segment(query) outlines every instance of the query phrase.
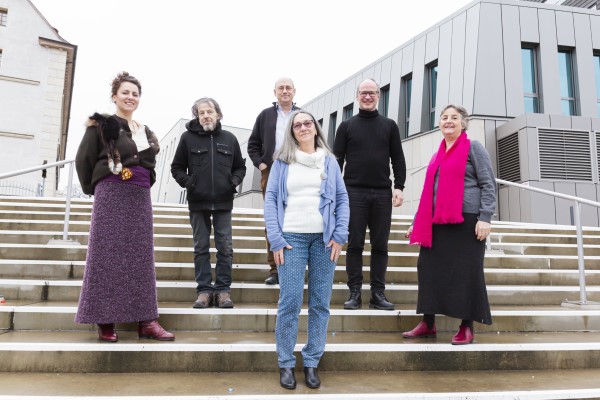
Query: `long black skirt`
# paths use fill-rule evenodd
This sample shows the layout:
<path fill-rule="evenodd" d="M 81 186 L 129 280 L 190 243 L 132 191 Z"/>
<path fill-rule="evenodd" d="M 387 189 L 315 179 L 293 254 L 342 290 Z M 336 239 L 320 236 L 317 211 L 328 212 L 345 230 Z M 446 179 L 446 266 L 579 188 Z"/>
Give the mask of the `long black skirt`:
<path fill-rule="evenodd" d="M 417 266 L 418 272 L 418 292 L 417 313 L 428 314 L 440 314 L 464 320 L 470 320 L 484 324 L 490 325 L 492 322 L 483 269 L 485 250 L 485 241 L 478 241 L 475 235 L 476 214 L 463 214 L 464 222 L 460 224 L 453 224 L 433 225 L 432 248 L 421 247 Z"/>

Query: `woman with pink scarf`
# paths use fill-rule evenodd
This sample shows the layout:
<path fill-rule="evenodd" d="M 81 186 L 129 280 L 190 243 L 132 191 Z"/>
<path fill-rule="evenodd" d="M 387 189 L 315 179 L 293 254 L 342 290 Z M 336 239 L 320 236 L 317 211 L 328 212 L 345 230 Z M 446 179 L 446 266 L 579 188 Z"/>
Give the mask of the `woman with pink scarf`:
<path fill-rule="evenodd" d="M 413 330 L 403 333 L 404 339 L 436 337 L 435 315 L 440 314 L 462 320 L 459 329 L 452 339 L 454 345 L 470 344 L 474 341 L 473 321 L 488 325 L 492 323 L 483 270 L 486 238 L 490 235 L 491 226 L 490 222 L 496 207 L 496 188 L 493 170 L 488 153 L 480 142 L 468 138 L 466 131 L 468 124 L 468 113 L 462 106 L 448 105 L 442 111 L 439 124 L 443 137 L 438 150 L 428 165 L 424 186 L 414 223 L 407 232 L 411 244 L 421 245 L 417 266 L 418 274 L 418 292 L 417 313 L 423 314 L 423 319 Z"/>

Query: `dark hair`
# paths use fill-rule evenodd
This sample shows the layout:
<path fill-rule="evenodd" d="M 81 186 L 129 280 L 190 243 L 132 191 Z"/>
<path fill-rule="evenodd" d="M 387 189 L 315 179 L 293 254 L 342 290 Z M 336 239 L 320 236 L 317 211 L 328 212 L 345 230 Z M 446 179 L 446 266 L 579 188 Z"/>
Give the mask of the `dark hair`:
<path fill-rule="evenodd" d="M 135 84 L 138 88 L 140 97 L 142 93 L 141 83 L 136 78 L 132 76 L 127 72 L 123 71 L 116 76 L 112 81 L 111 86 L 112 87 L 111 91 L 112 95 L 116 95 L 119 88 L 124 82 L 129 82 Z"/>
<path fill-rule="evenodd" d="M 197 118 L 198 116 L 198 105 L 206 103 L 213 107 L 217 113 L 219 122 L 223 117 L 223 113 L 222 115 L 221 109 L 219 105 L 213 98 L 208 97 L 204 97 L 195 101 L 191 109 L 193 116 Z"/>

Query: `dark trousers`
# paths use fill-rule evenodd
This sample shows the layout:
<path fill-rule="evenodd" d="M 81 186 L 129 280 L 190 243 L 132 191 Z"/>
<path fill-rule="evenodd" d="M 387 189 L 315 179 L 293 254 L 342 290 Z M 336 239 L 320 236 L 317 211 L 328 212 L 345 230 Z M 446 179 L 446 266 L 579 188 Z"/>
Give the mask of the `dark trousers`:
<path fill-rule="evenodd" d="M 347 186 L 350 208 L 349 237 L 346 255 L 346 267 L 349 287 L 361 287 L 363 280 L 362 272 L 363 262 L 362 258 L 367 226 L 369 230 L 371 250 L 370 272 L 371 282 L 371 291 L 376 292 L 385 290 L 385 277 L 388 260 L 388 241 L 391 223 L 392 203 L 392 195 L 391 188 L 368 188 Z"/>
<path fill-rule="evenodd" d="M 190 220 L 193 232 L 194 252 L 195 279 L 197 283 L 197 293 L 208 292 L 230 292 L 233 253 L 232 242 L 232 214 L 231 210 L 204 210 L 199 212 L 190 212 Z M 214 229 L 214 240 L 217 251 L 217 261 L 215 267 L 215 282 L 213 286 L 212 282 L 212 276 L 209 250 L 210 246 L 211 222 L 211 215 Z"/>
<path fill-rule="evenodd" d="M 276 274 L 278 273 L 276 265 L 274 259 L 273 253 L 270 249 L 270 243 L 267 237 L 266 228 L 265 230 L 266 251 L 267 253 L 267 262 L 270 266 L 270 270 L 269 274 Z M 270 166 L 261 171 L 261 189 L 264 200 L 269 174 L 270 172 Z"/>

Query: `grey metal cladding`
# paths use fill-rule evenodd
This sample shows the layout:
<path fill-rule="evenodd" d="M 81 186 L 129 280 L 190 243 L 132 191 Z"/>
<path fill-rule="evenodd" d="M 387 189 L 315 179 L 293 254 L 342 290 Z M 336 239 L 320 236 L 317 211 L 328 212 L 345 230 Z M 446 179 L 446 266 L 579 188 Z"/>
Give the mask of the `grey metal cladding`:
<path fill-rule="evenodd" d="M 580 181 L 592 181 L 593 178 L 592 173 L 591 148 L 589 132 L 561 130 L 538 129 L 538 136 L 540 160 L 540 175 L 542 179 L 571 181 L 575 180 Z"/>

